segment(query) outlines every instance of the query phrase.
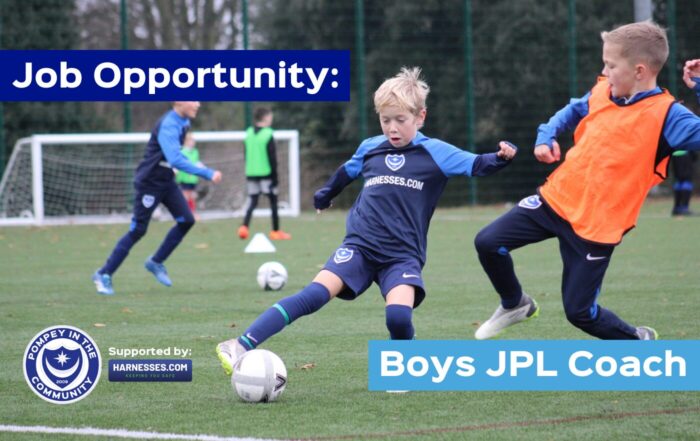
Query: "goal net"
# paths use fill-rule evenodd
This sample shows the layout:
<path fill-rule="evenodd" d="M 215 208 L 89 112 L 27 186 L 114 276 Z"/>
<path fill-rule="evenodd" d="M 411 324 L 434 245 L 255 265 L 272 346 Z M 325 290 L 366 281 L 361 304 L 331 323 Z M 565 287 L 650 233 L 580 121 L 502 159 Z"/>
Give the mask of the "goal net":
<path fill-rule="evenodd" d="M 131 218 L 134 194 L 133 179 L 136 167 L 142 159 L 150 133 L 108 133 L 104 134 L 57 134 L 35 135 L 17 141 L 0 182 L 0 225 L 32 225 L 129 222 Z M 204 219 L 239 217 L 244 214 L 246 201 L 246 185 L 244 155 L 244 131 L 221 131 L 217 132 L 195 131 L 194 136 L 201 160 L 206 166 L 222 171 L 223 179 L 217 186 L 201 178 L 197 187 L 197 213 Z M 278 130 L 273 133 L 277 149 L 279 184 L 279 215 L 284 216 L 298 216 L 300 212 L 299 133 L 295 130 Z M 267 198 L 261 197 L 254 216 L 269 216 L 270 211 Z M 165 207 L 163 217 L 170 218 Z"/>

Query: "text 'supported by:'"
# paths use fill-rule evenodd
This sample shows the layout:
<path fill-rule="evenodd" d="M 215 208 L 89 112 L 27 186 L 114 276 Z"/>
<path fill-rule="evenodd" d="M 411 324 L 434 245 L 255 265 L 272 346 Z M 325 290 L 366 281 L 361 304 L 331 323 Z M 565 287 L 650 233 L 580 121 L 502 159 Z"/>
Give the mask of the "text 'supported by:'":
<path fill-rule="evenodd" d="M 348 101 L 350 88 L 350 52 L 340 50 L 274 51 L 198 50 L 178 51 L 156 50 L 108 50 L 22 51 L 2 50 L 0 54 L 0 101 L 161 101 L 180 100 L 203 101 Z"/>

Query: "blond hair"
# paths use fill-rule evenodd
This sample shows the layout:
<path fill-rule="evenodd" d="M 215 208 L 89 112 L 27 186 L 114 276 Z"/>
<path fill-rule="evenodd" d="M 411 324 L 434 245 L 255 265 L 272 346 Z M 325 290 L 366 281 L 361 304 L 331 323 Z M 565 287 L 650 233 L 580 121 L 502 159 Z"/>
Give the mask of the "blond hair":
<path fill-rule="evenodd" d="M 645 63 L 656 73 L 660 72 L 668 57 L 669 49 L 666 31 L 657 24 L 651 21 L 644 21 L 620 26 L 609 32 L 602 32 L 601 37 L 604 43 L 614 44 L 620 46 L 622 56 L 634 64 L 640 62 Z"/>
<path fill-rule="evenodd" d="M 387 107 L 394 106 L 404 109 L 417 116 L 422 110 L 426 109 L 426 100 L 430 89 L 426 82 L 421 79 L 421 69 L 418 67 L 402 67 L 399 73 L 395 76 L 384 81 L 374 94 L 374 102 L 375 110 L 378 114 L 383 109 Z"/>

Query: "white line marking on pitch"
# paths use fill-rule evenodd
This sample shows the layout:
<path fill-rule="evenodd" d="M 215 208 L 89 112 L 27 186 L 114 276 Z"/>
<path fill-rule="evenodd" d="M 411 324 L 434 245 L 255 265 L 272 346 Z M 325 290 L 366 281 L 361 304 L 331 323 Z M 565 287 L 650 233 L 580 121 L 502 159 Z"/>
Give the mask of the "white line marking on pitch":
<path fill-rule="evenodd" d="M 131 431 L 123 429 L 104 429 L 88 427 L 82 428 L 60 427 L 36 426 L 28 426 L 6 425 L 0 424 L 0 432 L 31 433 L 61 434 L 74 435 L 97 436 L 138 439 L 179 440 L 204 441 L 277 441 L 268 439 L 241 437 L 224 437 L 212 435 L 192 435 L 138 431 Z"/>

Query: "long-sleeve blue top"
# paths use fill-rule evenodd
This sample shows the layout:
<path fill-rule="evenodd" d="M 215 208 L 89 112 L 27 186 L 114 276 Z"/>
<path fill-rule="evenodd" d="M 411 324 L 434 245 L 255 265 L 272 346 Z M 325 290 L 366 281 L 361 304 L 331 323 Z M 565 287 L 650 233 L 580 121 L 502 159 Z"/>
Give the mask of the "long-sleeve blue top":
<path fill-rule="evenodd" d="M 700 118 L 694 114 L 682 104 L 676 102 L 671 105 L 661 134 L 665 139 L 667 145 L 674 150 L 700 150 Z M 590 96 L 590 91 L 584 97 L 571 99 L 568 105 L 561 109 L 552 116 L 547 123 L 538 126 L 538 133 L 535 145 L 547 144 L 552 149 L 552 141 L 563 132 L 575 129 L 578 124 L 589 112 L 588 100 Z M 653 89 L 637 93 L 628 100 L 621 98 L 612 98 L 617 105 L 623 106 L 632 104 L 646 97 L 662 93 L 660 86 Z M 700 78 L 692 78 L 696 83 L 694 89 L 700 102 Z"/>
<path fill-rule="evenodd" d="M 167 187 L 174 179 L 173 168 L 211 180 L 215 171 L 205 167 L 200 167 L 192 163 L 181 153 L 180 148 L 184 140 L 184 136 L 190 127 L 190 120 L 181 116 L 171 109 L 162 116 L 153 129 L 145 151 L 143 159 L 137 168 L 134 181 L 135 185 L 140 188 L 157 189 Z"/>
<path fill-rule="evenodd" d="M 413 257 L 425 264 L 428 227 L 435 208 L 449 178 L 453 176 L 483 176 L 496 172 L 511 162 L 500 158 L 495 153 L 476 155 L 437 139 L 431 139 L 419 132 L 410 144 L 400 148 L 393 147 L 384 135 L 364 140 L 350 160 L 342 165 L 314 196 L 314 206 L 319 209 L 327 208 L 335 196 L 358 176 L 364 178 L 364 186 L 347 216 L 345 244 L 358 246 L 371 253 L 384 259 Z"/>

